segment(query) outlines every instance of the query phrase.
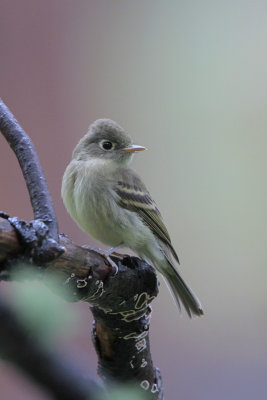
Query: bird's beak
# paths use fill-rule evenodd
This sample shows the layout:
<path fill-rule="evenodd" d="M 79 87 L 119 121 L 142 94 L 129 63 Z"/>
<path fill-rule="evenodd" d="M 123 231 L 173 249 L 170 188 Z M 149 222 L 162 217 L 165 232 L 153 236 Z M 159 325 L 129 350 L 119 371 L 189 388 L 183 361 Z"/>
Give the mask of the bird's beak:
<path fill-rule="evenodd" d="M 122 149 L 124 151 L 132 153 L 136 152 L 141 151 L 147 150 L 147 148 L 145 148 L 145 147 L 132 144 L 132 145 L 129 146 Z"/>

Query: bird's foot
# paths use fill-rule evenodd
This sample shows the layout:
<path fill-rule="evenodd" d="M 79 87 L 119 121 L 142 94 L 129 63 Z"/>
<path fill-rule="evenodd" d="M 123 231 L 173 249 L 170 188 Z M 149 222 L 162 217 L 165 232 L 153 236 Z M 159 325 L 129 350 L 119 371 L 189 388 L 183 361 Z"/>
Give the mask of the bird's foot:
<path fill-rule="evenodd" d="M 114 255 L 118 258 L 123 259 L 124 257 L 125 256 L 118 253 L 117 254 L 114 250 L 118 249 L 121 245 L 113 247 L 107 250 L 106 251 L 99 248 L 94 247 L 86 245 L 85 245 L 81 247 L 86 248 L 87 248 L 94 251 L 99 254 L 106 258 L 106 259 L 112 268 L 113 275 L 115 276 L 118 272 L 118 267 L 116 263 L 112 260 L 110 256 L 114 253 Z"/>
<path fill-rule="evenodd" d="M 118 267 L 116 263 L 107 255 L 104 255 L 104 256 L 110 265 L 111 265 L 112 269 L 112 275 L 115 276 L 118 272 Z"/>

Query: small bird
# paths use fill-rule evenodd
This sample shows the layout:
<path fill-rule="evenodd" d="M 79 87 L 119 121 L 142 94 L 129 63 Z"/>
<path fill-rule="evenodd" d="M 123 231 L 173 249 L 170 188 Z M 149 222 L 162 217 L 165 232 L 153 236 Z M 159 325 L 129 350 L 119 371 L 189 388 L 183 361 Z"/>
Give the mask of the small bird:
<path fill-rule="evenodd" d="M 109 119 L 98 119 L 90 126 L 88 131 L 74 149 L 72 159 L 65 172 L 63 177 L 61 194 L 66 208 L 69 214 L 84 231 L 97 240 L 112 247 L 111 251 L 120 246 L 130 248 L 146 261 L 151 263 L 167 280 L 179 308 L 181 301 L 189 316 L 203 314 L 202 306 L 197 298 L 183 279 L 174 265 L 174 260 L 179 263 L 178 257 L 171 243 L 170 237 L 157 207 L 141 179 L 134 170 L 128 168 L 135 153 L 146 149 L 145 147 L 134 145 L 129 135 L 115 122 Z"/>

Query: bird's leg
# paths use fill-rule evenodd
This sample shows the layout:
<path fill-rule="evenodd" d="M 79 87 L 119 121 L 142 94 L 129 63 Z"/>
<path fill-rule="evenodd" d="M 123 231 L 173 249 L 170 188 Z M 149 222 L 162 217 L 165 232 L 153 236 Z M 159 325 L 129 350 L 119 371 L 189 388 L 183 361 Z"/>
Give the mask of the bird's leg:
<path fill-rule="evenodd" d="M 123 243 L 120 244 L 111 248 L 106 251 L 104 251 L 104 256 L 110 264 L 112 266 L 114 275 L 116 275 L 118 271 L 118 267 L 116 263 L 111 259 L 110 255 L 116 250 L 121 247 Z M 116 255 L 118 254 L 117 252 Z M 122 256 L 121 258 L 123 258 Z"/>
<path fill-rule="evenodd" d="M 100 254 L 106 258 L 106 259 L 112 267 L 114 274 L 115 275 L 116 275 L 118 271 L 118 267 L 116 263 L 112 260 L 110 256 L 112 253 L 123 245 L 123 243 L 120 244 L 111 248 L 107 250 L 106 251 L 98 248 L 92 247 L 87 245 L 81 246 L 84 248 L 88 248 Z M 125 257 L 121 255 L 117 253 L 116 252 L 116 257 L 120 257 L 121 259 Z"/>
<path fill-rule="evenodd" d="M 105 255 L 108 257 L 123 245 L 123 243 L 120 244 L 111 248 L 106 251 L 105 250 Z M 116 255 L 118 255 L 120 257 L 119 253 L 116 253 Z"/>

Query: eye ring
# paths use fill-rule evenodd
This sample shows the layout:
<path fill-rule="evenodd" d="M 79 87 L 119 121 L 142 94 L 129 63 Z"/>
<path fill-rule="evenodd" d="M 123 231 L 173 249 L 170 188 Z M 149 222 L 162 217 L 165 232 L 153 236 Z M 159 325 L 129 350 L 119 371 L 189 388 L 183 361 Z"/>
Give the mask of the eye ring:
<path fill-rule="evenodd" d="M 112 142 L 108 140 L 104 140 L 100 142 L 100 144 L 101 148 L 105 150 L 105 151 L 109 151 L 113 149 L 114 146 Z"/>

